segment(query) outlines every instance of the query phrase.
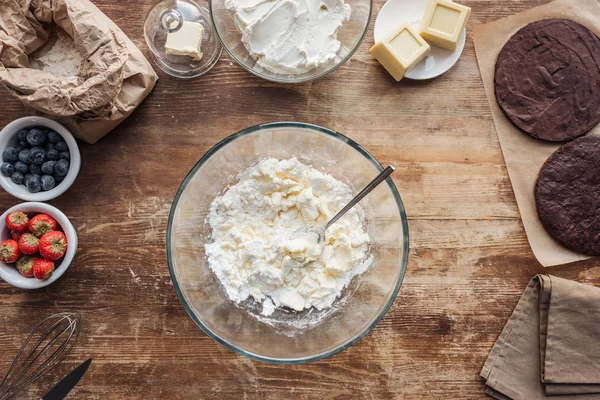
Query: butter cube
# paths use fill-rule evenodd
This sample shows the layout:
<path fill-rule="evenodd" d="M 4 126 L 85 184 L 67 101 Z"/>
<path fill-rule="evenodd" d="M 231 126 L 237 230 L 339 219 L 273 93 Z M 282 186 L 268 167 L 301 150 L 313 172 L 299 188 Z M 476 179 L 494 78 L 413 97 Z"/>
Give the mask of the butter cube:
<path fill-rule="evenodd" d="M 396 81 L 400 81 L 407 72 L 423 61 L 431 49 L 427 43 L 408 22 L 402 22 L 394 31 L 394 32 L 383 40 L 377 43 L 370 49 L 370 53 L 376 58 L 393 77 Z"/>
<path fill-rule="evenodd" d="M 453 2 L 448 0 L 430 0 L 420 26 L 420 35 L 431 44 L 451 51 L 456 50 L 458 39 L 465 26 L 471 11 L 470 8 Z"/>
<path fill-rule="evenodd" d="M 167 54 L 189 56 L 198 61 L 202 58 L 201 48 L 201 44 L 204 33 L 204 29 L 201 23 L 184 21 L 181 27 L 176 32 L 168 32 L 165 47 Z"/>

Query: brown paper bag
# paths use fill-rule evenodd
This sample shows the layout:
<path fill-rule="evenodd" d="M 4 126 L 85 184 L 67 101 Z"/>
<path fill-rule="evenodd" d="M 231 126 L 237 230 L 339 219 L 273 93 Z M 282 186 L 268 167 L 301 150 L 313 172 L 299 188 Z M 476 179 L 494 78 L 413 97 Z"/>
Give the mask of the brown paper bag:
<path fill-rule="evenodd" d="M 77 137 L 89 143 L 95 143 L 129 116 L 153 88 L 158 78 L 149 63 L 140 51 L 114 23 L 88 0 L 0 0 L 0 82 L 27 107 L 64 125 Z M 30 55 L 47 43 L 53 24 L 59 27 L 73 39 L 75 45 L 86 61 L 81 66 L 79 76 L 61 77 L 49 72 L 31 68 Z"/>
<path fill-rule="evenodd" d="M 496 102 L 494 87 L 494 75 L 495 65 L 499 52 L 511 36 L 528 23 L 546 18 L 563 18 L 572 20 L 585 26 L 600 36 L 600 0 L 558 0 L 484 25 L 476 27 L 474 34 L 474 43 L 480 71 L 497 133 L 529 243 L 537 260 L 545 267 L 571 263 L 592 257 L 574 252 L 564 247 L 553 239 L 545 230 L 538 218 L 534 194 L 534 188 L 541 168 L 549 156 L 560 147 L 560 143 L 547 142 L 533 138 L 519 130 L 504 114 Z M 587 134 L 600 133 L 600 125 L 598 125 Z"/>

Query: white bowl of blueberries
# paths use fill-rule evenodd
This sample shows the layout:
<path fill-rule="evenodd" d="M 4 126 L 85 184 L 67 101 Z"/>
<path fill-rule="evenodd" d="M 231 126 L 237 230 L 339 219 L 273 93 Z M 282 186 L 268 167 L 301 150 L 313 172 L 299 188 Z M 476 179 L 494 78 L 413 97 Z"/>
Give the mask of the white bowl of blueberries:
<path fill-rule="evenodd" d="M 81 162 L 78 146 L 72 134 L 62 125 L 47 118 L 34 116 L 21 118 L 8 124 L 0 133 L 0 151 L 2 151 L 2 162 L 0 166 L 0 185 L 9 193 L 23 200 L 30 201 L 48 201 L 61 195 L 72 185 L 79 171 Z"/>

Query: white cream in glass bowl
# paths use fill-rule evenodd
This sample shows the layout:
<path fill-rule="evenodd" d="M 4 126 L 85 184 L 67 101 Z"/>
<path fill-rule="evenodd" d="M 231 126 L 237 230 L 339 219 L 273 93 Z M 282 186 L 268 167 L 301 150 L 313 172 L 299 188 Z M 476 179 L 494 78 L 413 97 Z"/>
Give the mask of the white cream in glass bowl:
<path fill-rule="evenodd" d="M 371 15 L 373 0 L 210 0 L 210 10 L 216 33 L 223 46 L 232 58 L 248 71 L 264 79 L 284 83 L 297 83 L 309 81 L 322 77 L 335 70 L 348 61 L 360 45 L 367 30 Z"/>
<path fill-rule="evenodd" d="M 408 259 L 408 224 L 400 196 L 391 178 L 373 190 L 346 219 L 342 218 L 327 234 L 333 239 L 331 248 L 315 249 L 314 244 L 290 242 L 288 233 L 296 226 L 308 221 L 319 225 L 383 170 L 379 162 L 361 146 L 341 134 L 319 126 L 296 122 L 281 122 L 251 127 L 226 138 L 206 153 L 191 170 L 179 188 L 172 205 L 167 228 L 167 257 L 174 288 L 189 315 L 208 335 L 232 350 L 257 360 L 276 363 L 299 363 L 317 360 L 336 353 L 355 343 L 375 327 L 393 303 L 403 279 Z M 306 213 L 302 218 L 291 209 Z M 280 274 L 278 267 L 289 269 Z"/>

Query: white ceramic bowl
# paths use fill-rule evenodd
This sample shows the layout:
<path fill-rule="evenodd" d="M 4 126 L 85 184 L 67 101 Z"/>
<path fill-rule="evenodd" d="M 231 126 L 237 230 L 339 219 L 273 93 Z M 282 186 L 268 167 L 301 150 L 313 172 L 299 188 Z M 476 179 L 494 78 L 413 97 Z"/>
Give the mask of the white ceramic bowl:
<path fill-rule="evenodd" d="M 49 128 L 60 134 L 65 140 L 68 145 L 70 153 L 70 164 L 68 173 L 63 181 L 51 190 L 34 193 L 29 192 L 26 186 L 13 183 L 10 178 L 0 175 L 0 185 L 9 193 L 18 198 L 28 201 L 46 201 L 51 200 L 63 194 L 74 182 L 79 172 L 81 161 L 79 150 L 75 139 L 71 133 L 62 125 L 47 118 L 35 116 L 30 116 L 18 119 L 10 123 L 0 131 L 0 154 L 7 146 L 16 146 L 18 142 L 17 133 L 24 128 L 43 127 Z"/>
<path fill-rule="evenodd" d="M 68 244 L 66 254 L 49 279 L 45 280 L 41 280 L 34 278 L 27 278 L 21 275 L 14 265 L 5 264 L 0 261 L 0 278 L 14 286 L 24 289 L 38 289 L 51 284 L 61 277 L 70 265 L 75 255 L 78 245 L 77 232 L 66 216 L 58 209 L 48 204 L 36 202 L 28 202 L 19 204 L 7 210 L 0 218 L 0 240 L 3 241 L 11 238 L 9 229 L 6 227 L 5 220 L 7 215 L 12 212 L 20 211 L 27 214 L 38 213 L 44 213 L 49 215 L 55 219 L 64 232 Z"/>

